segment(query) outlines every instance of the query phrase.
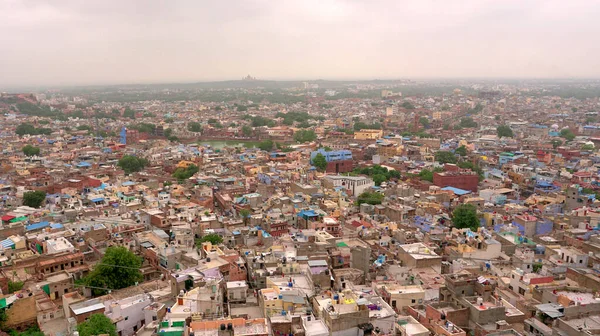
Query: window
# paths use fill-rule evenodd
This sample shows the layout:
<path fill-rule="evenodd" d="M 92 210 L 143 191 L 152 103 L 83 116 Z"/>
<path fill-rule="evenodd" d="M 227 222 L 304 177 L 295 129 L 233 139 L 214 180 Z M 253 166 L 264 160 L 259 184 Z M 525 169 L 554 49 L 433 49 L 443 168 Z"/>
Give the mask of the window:
<path fill-rule="evenodd" d="M 413 299 L 412 298 L 411 303 L 415 304 L 413 303 L 416 303 L 416 301 L 417 300 Z"/>
<path fill-rule="evenodd" d="M 128 320 L 128 316 L 127 315 L 124 319 L 126 322 Z"/>
<path fill-rule="evenodd" d="M 396 308 L 394 307 L 396 307 L 396 302 L 394 299 L 392 302 L 392 307 Z"/>

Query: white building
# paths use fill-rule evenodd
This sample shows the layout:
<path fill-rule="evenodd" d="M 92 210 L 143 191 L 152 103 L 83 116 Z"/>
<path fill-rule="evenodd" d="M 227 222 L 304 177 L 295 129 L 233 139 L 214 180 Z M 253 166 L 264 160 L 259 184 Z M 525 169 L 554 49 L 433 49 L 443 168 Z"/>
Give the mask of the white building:
<path fill-rule="evenodd" d="M 123 299 L 114 301 L 107 301 L 104 303 L 106 307 L 105 315 L 115 322 L 118 334 L 122 336 L 132 335 L 145 324 L 145 313 L 144 308 L 152 304 L 152 302 L 149 295 L 145 294 L 138 295 Z"/>
<path fill-rule="evenodd" d="M 331 187 L 342 187 L 351 191 L 353 196 L 357 196 L 368 190 L 375 185 L 373 180 L 371 178 L 360 176 L 339 176 L 327 176 L 324 181 L 325 185 Z"/>

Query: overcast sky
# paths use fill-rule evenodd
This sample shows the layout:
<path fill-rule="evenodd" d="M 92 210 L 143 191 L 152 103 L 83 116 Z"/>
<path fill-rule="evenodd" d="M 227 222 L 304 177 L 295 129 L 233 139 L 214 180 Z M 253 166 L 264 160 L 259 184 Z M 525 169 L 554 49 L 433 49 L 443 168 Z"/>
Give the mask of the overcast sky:
<path fill-rule="evenodd" d="M 0 0 L 0 86 L 180 82 L 238 79 L 248 74 L 264 79 L 347 79 L 453 77 L 600 77 L 600 0 L 466 0 L 462 1 L 442 0 L 315 0 L 211 0 L 163 0 Z"/>

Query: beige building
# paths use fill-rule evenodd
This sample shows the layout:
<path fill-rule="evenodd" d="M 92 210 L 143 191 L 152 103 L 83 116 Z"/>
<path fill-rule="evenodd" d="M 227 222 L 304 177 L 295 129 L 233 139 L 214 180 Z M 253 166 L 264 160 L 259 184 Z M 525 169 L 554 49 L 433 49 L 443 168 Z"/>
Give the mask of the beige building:
<path fill-rule="evenodd" d="M 354 133 L 354 139 L 357 140 L 372 140 L 379 139 L 383 137 L 383 132 L 382 130 L 370 129 L 363 129 Z"/>

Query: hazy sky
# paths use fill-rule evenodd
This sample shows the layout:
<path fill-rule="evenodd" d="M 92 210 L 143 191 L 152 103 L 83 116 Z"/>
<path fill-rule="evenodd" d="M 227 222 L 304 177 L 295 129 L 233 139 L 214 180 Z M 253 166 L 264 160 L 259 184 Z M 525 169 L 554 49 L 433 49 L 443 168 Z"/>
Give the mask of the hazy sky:
<path fill-rule="evenodd" d="M 240 1 L 232 0 L 163 0 L 0 0 L 0 86 L 174 82 L 238 79 L 248 74 L 264 79 L 317 79 L 454 77 L 600 77 L 600 0 L 463 0 L 411 0 L 297 0 Z"/>

